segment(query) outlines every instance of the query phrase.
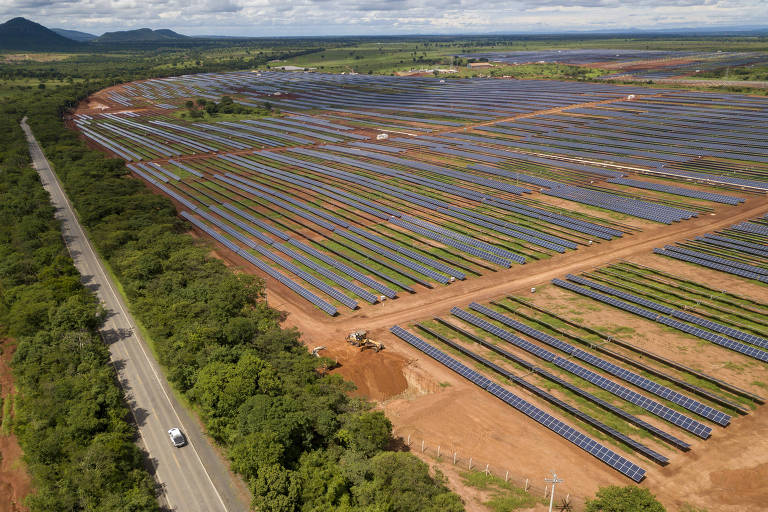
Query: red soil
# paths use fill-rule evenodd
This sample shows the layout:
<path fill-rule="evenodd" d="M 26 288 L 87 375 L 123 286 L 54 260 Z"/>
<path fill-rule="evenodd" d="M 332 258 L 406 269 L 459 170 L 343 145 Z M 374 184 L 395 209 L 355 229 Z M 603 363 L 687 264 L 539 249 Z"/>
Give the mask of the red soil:
<path fill-rule="evenodd" d="M 28 509 L 21 504 L 25 497 L 33 491 L 31 480 L 22 461 L 23 452 L 14 435 L 5 436 L 0 433 L 0 512 L 22 512 Z M 15 350 L 15 343 L 9 339 L 1 339 L 0 344 L 0 377 L 1 395 L 4 402 L 11 395 L 14 388 L 13 379 L 9 363 Z"/>

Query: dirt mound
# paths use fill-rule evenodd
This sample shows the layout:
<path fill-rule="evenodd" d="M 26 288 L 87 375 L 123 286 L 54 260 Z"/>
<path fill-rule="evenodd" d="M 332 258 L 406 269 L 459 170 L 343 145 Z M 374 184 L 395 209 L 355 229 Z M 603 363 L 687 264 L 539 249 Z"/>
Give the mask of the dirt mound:
<path fill-rule="evenodd" d="M 370 348 L 362 351 L 358 348 L 350 346 L 348 350 L 344 347 L 337 347 L 321 352 L 326 356 L 337 360 L 340 366 L 332 371 L 357 385 L 357 390 L 353 393 L 357 396 L 364 396 L 377 401 L 385 400 L 401 394 L 407 390 L 408 383 L 403 373 L 403 369 L 406 365 L 407 361 L 397 354 L 389 352 L 385 349 L 377 353 Z"/>

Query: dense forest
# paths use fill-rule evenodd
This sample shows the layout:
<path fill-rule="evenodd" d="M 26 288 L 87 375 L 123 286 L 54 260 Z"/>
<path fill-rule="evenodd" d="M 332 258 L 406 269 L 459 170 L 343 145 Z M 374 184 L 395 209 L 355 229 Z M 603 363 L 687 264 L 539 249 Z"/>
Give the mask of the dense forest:
<path fill-rule="evenodd" d="M 253 508 L 263 511 L 463 511 L 461 500 L 446 489 L 440 474 L 431 475 L 428 467 L 410 454 L 387 450 L 392 442 L 391 424 L 381 412 L 371 411 L 371 403 L 348 396 L 352 385 L 335 376 L 316 372 L 317 361 L 301 343 L 298 331 L 281 329 L 279 314 L 265 303 L 262 282 L 253 276 L 233 273 L 186 233 L 189 227 L 177 217 L 172 203 L 128 176 L 124 163 L 87 148 L 62 122 L 61 114 L 88 94 L 116 80 L 114 76 L 92 79 L 56 87 L 12 90 L 0 113 L 8 137 L 3 156 L 2 229 L 0 268 L 2 311 L 0 322 L 19 343 L 13 366 L 19 389 L 16 429 L 38 492 L 30 500 L 31 510 L 148 510 L 156 507 L 150 478 L 142 469 L 141 455 L 131 441 L 134 430 L 125 420 L 127 412 L 104 346 L 95 334 L 103 315 L 94 299 L 84 291 L 63 245 L 46 196 L 28 162 L 27 147 L 16 124 L 24 114 L 62 182 L 94 244 L 124 288 L 131 308 L 148 333 L 171 383 L 199 412 L 211 436 L 224 447 L 234 470 L 245 478 L 254 496 Z M 146 76 L 150 65 L 134 57 L 135 65 L 122 68 L 120 80 Z"/>

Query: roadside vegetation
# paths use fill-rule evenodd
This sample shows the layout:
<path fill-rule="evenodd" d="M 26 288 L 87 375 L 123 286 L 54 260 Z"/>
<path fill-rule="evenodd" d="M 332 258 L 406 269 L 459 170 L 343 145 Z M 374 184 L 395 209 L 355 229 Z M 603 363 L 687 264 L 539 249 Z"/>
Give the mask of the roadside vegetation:
<path fill-rule="evenodd" d="M 10 414 L 10 398 L 4 402 L 2 428 L 5 435 L 12 428 L 24 451 L 24 459 L 36 491 L 26 499 L 30 510 L 44 512 L 58 510 L 129 511 L 133 512 L 158 510 L 153 480 L 145 469 L 143 456 L 135 444 L 135 429 L 127 420 L 129 414 L 105 345 L 96 332 L 103 316 L 96 300 L 84 287 L 62 241 L 60 229 L 47 195 L 30 165 L 25 139 L 15 117 L 1 112 L 0 121 L 4 142 L 0 158 L 0 322 L 4 334 L 18 339 L 17 350 L 11 362 L 17 391 L 13 401 L 14 415 Z"/>

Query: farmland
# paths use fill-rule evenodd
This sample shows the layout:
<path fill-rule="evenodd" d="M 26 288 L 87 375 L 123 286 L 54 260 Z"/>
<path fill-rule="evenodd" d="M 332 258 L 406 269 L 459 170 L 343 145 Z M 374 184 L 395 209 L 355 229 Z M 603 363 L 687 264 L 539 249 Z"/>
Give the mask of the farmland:
<path fill-rule="evenodd" d="M 543 474 L 556 467 L 577 506 L 600 485 L 643 482 L 667 504 L 705 506 L 714 511 L 754 505 L 746 481 L 742 498 L 707 490 L 706 482 L 690 482 L 692 461 L 712 479 L 733 482 L 737 474 L 766 467 L 759 435 L 768 421 L 764 408 L 768 354 L 767 232 L 768 148 L 764 143 L 768 101 L 759 97 L 592 83 L 414 78 L 367 75 L 249 71 L 190 75 L 134 82 L 107 88 L 84 100 L 66 122 L 91 145 L 127 161 L 132 176 L 171 199 L 195 236 L 214 242 L 213 253 L 235 269 L 265 278 L 268 302 L 286 313 L 286 325 L 299 327 L 307 347 L 322 346 L 363 394 L 381 401 L 398 434 L 448 446 L 484 461 L 498 473 L 517 467 L 515 477 Z M 361 352 L 343 343 L 345 334 L 364 327 L 387 348 L 381 353 Z M 254 114 L 200 113 L 208 102 L 253 109 Z M 687 499 L 676 487 L 685 483 Z"/>

